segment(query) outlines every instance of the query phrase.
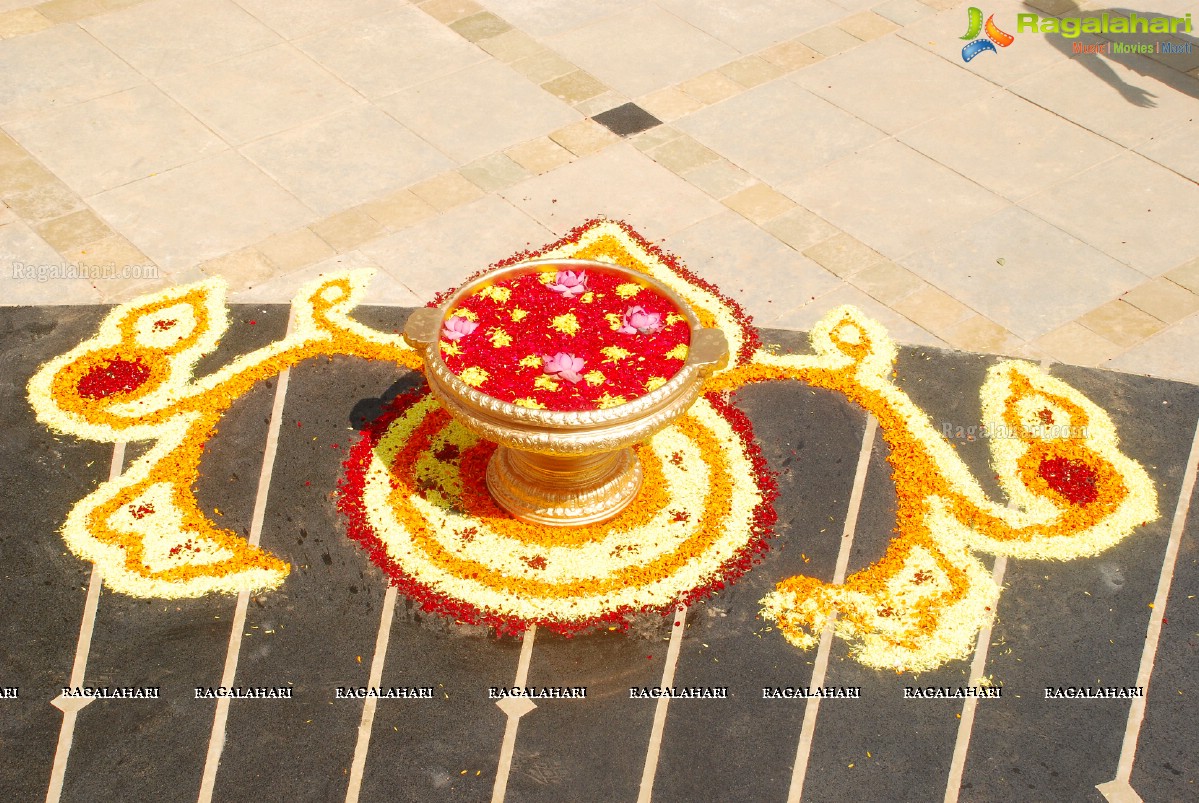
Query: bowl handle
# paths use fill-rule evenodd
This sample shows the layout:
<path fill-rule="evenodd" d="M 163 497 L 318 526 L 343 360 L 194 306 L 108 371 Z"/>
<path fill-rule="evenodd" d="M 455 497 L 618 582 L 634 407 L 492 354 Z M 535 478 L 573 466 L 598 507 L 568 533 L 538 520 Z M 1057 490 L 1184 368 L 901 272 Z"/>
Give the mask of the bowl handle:
<path fill-rule="evenodd" d="M 701 374 L 706 375 L 723 368 L 727 365 L 729 357 L 729 349 L 726 335 L 722 330 L 715 328 L 692 329 L 690 345 L 686 362 L 699 368 Z"/>
<path fill-rule="evenodd" d="M 403 335 L 406 342 L 414 348 L 421 349 L 439 340 L 442 321 L 444 313 L 440 308 L 431 308 L 426 307 L 415 310 L 409 317 L 404 328 Z"/>

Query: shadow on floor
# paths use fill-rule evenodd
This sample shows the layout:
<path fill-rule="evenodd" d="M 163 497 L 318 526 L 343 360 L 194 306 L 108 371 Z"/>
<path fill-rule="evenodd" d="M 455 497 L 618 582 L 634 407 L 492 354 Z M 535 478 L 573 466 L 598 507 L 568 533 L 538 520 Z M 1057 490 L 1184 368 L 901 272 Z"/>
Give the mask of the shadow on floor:
<path fill-rule="evenodd" d="M 1074 39 L 1056 34 L 1043 34 L 1049 44 L 1077 61 L 1095 76 L 1119 92 L 1124 99 L 1137 107 L 1150 108 L 1157 106 L 1157 95 L 1148 88 L 1127 81 L 1112 67 L 1113 62 L 1132 72 L 1159 81 L 1173 90 L 1199 99 L 1199 81 L 1185 72 L 1199 66 L 1199 38 L 1180 32 L 1172 34 L 1150 33 L 1130 33 L 1084 34 Z M 1161 61 L 1134 53 L 1109 52 L 1102 54 L 1074 52 L 1075 43 L 1093 43 L 1097 38 L 1101 41 L 1118 42 L 1122 44 L 1141 44 L 1156 45 L 1159 41 L 1190 45 L 1190 53 L 1160 55 Z M 1142 19 L 1174 16 L 1163 12 L 1142 11 L 1119 7 L 1100 9 L 1084 9 L 1074 0 L 1065 4 L 1053 3 L 1052 14 L 1057 17 L 1100 18 L 1104 14 L 1114 17 L 1128 17 L 1133 14 Z M 1051 12 L 1026 1 L 1025 6 L 1043 15 Z"/>

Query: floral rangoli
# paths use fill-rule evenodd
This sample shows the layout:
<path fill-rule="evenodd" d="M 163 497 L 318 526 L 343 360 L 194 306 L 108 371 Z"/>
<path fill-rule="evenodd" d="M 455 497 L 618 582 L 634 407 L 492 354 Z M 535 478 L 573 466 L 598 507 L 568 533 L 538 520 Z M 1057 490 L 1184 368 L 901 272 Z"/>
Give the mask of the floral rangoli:
<path fill-rule="evenodd" d="M 494 446 L 459 427 L 423 389 L 400 397 L 368 428 L 350 454 L 338 499 L 350 533 L 399 588 L 428 609 L 509 632 L 535 624 L 570 633 L 699 598 L 721 588 L 759 561 L 775 518 L 773 479 L 753 440 L 752 426 L 729 396 L 747 383 L 794 380 L 838 392 L 876 416 L 887 444 L 899 504 L 894 536 L 883 558 L 837 585 L 803 575 L 785 579 L 762 602 L 762 611 L 796 647 L 811 648 L 828 622 L 867 666 L 914 672 L 966 656 L 1001 592 L 977 554 L 1062 560 L 1099 554 L 1158 516 L 1155 488 L 1143 468 L 1120 451 L 1115 427 L 1107 414 L 1075 389 L 1026 361 L 1004 360 L 991 367 L 981 391 L 983 426 L 1009 436 L 988 439 L 994 472 L 1011 504 L 990 499 L 925 413 L 892 380 L 897 348 L 883 329 L 850 306 L 831 310 L 811 332 L 812 354 L 782 355 L 762 346 L 739 307 L 620 222 L 592 220 L 536 254 L 518 254 L 504 265 L 535 257 L 588 259 L 617 264 L 652 277 L 686 299 L 703 325 L 724 330 L 735 358 L 708 379 L 704 395 L 681 420 L 638 447 L 648 479 L 634 505 L 604 524 L 553 530 L 519 523 L 497 508 L 485 491 L 483 471 Z M 253 385 L 313 356 L 339 354 L 390 362 L 405 370 L 420 370 L 421 360 L 401 338 L 359 324 L 350 313 L 366 299 L 370 270 L 324 275 L 297 291 L 288 335 L 203 377 L 193 375 L 199 357 L 213 350 L 228 325 L 223 284 L 214 280 L 159 292 L 115 307 L 88 341 L 41 366 L 27 388 L 39 421 L 58 431 L 101 442 L 153 441 L 150 450 L 75 505 L 62 527 L 73 553 L 96 564 L 112 590 L 139 597 L 175 598 L 278 587 L 290 571 L 286 562 L 215 524 L 200 510 L 193 493 L 203 449 L 226 409 Z M 629 337 L 644 370 L 588 364 L 604 346 L 597 342 L 573 351 L 523 342 L 529 375 L 501 381 L 515 401 L 593 406 L 648 390 L 687 341 L 667 338 L 671 311 L 630 288 L 604 287 L 600 277 L 533 276 L 550 298 L 541 327 L 573 329 L 586 293 L 609 292 L 600 335 Z M 520 342 L 511 329 L 515 304 L 495 305 L 493 321 L 469 302 L 444 322 L 443 354 L 483 337 L 496 352 Z M 554 312 L 559 301 L 578 306 Z"/>

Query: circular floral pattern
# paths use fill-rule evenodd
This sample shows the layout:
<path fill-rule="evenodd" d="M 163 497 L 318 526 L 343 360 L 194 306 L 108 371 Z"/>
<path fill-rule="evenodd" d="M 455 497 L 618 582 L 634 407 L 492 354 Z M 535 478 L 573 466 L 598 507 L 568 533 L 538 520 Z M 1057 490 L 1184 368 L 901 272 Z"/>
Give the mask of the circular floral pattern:
<path fill-rule="evenodd" d="M 446 316 L 439 351 L 448 368 L 468 384 L 502 401 L 536 409 L 572 411 L 614 407 L 659 388 L 685 364 L 690 336 L 689 323 L 671 301 L 646 283 L 616 271 L 599 269 L 575 270 L 535 269 L 488 284 L 461 300 Z"/>
<path fill-rule="evenodd" d="M 352 451 L 341 487 L 340 507 L 349 520 L 349 533 L 407 594 L 431 610 L 449 614 L 462 622 L 494 624 L 501 632 L 517 632 L 532 623 L 568 634 L 602 623 L 623 623 L 626 614 L 653 609 L 667 611 L 676 603 L 703 596 L 747 570 L 762 550 L 773 521 L 774 480 L 753 441 L 749 420 L 717 396 L 699 400 L 682 419 L 637 448 L 647 477 L 644 491 L 633 504 L 610 522 L 565 529 L 544 527 L 515 520 L 496 505 L 485 487 L 485 470 L 495 445 L 481 440 L 453 421 L 424 389 L 397 398 L 388 411 L 372 424 Z"/>

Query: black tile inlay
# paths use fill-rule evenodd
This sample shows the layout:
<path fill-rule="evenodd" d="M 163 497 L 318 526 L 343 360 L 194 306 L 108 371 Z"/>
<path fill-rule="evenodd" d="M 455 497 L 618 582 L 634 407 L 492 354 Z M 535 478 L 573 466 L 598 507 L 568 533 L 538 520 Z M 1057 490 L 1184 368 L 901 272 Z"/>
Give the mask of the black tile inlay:
<path fill-rule="evenodd" d="M 634 103 L 630 102 L 593 116 L 594 120 L 620 136 L 625 137 L 647 130 L 661 124 L 661 121 Z"/>

